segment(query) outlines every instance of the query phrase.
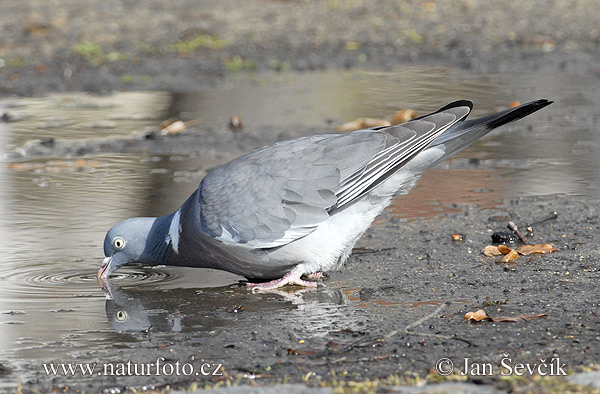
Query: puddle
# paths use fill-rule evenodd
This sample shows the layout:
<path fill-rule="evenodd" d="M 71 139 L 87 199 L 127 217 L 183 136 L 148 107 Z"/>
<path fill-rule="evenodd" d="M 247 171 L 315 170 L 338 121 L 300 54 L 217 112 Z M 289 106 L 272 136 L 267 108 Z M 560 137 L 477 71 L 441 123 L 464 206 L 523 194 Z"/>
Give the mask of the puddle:
<path fill-rule="evenodd" d="M 163 215 L 176 209 L 193 191 L 212 164 L 194 156 L 171 157 L 140 154 L 89 155 L 83 158 L 39 158 L 16 163 L 4 163 L 0 170 L 0 226 L 1 232 L 0 283 L 0 359 L 18 360 L 69 357 L 75 352 L 120 346 L 126 341 L 145 340 L 140 337 L 116 337 L 117 333 L 146 330 L 151 326 L 158 332 L 185 332 L 202 334 L 231 323 L 233 315 L 225 309 L 237 304 L 246 306 L 240 317 L 259 313 L 263 319 L 283 315 L 277 324 L 302 325 L 303 332 L 318 334 L 325 327 L 348 318 L 343 309 L 358 307 L 341 292 L 307 294 L 300 303 L 292 297 L 256 296 L 234 287 L 238 277 L 217 271 L 166 268 L 150 269 L 135 267 L 121 270 L 112 281 L 117 290 L 108 300 L 94 279 L 101 260 L 103 236 L 114 223 L 127 217 Z M 195 93 L 175 94 L 156 92 L 121 93 L 106 97 L 73 94 L 0 101 L 0 109 L 10 114 L 11 123 L 0 122 L 0 141 L 7 151 L 15 150 L 34 139 L 79 140 L 108 138 L 145 132 L 166 118 L 200 119 L 204 125 L 221 127 L 236 113 L 248 124 L 275 126 L 292 124 L 322 126 L 325 132 L 334 124 L 364 116 L 389 117 L 397 108 L 413 108 L 425 113 L 460 97 L 476 101 L 475 115 L 498 110 L 514 99 L 550 98 L 556 101 L 553 106 L 475 144 L 450 162 L 428 172 L 410 195 L 398 197 L 390 209 L 400 218 L 430 217 L 470 203 L 492 208 L 501 198 L 561 193 L 600 196 L 600 143 L 598 133 L 600 91 L 587 89 L 597 84 L 595 77 L 565 75 L 472 75 L 448 69 L 409 69 L 386 73 L 359 72 L 285 73 L 276 77 L 231 80 L 225 86 Z M 429 300 L 411 300 L 400 307 L 410 307 Z M 544 120 L 544 127 L 527 127 Z"/>

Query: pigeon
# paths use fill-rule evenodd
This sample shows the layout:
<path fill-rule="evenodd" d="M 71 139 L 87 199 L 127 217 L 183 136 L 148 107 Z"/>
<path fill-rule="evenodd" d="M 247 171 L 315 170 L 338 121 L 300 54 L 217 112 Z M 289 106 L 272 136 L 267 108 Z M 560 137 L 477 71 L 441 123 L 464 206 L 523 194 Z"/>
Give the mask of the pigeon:
<path fill-rule="evenodd" d="M 471 120 L 466 120 L 474 105 L 468 100 L 455 101 L 430 114 L 413 119 L 400 125 L 375 127 L 347 133 L 313 135 L 276 143 L 256 150 L 218 167 L 205 176 L 198 188 L 175 212 L 162 217 L 131 218 L 118 223 L 109 230 L 104 241 L 104 259 L 97 275 L 101 284 L 112 273 L 123 265 L 134 262 L 150 266 L 164 265 L 209 268 L 232 272 L 257 283 L 247 283 L 254 289 L 274 289 L 289 284 L 315 288 L 317 282 L 309 279 L 318 278 L 322 273 L 340 268 L 351 253 L 354 245 L 395 195 L 408 193 L 423 172 L 460 151 L 497 127 L 532 114 L 552 103 L 544 98 L 506 110 Z"/>

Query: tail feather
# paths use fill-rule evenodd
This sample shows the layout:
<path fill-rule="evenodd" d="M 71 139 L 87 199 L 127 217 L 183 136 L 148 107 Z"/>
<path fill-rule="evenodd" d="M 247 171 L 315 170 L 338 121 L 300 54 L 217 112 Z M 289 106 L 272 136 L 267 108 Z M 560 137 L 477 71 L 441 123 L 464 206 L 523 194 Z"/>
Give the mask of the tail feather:
<path fill-rule="evenodd" d="M 445 151 L 444 155 L 436 162 L 436 164 L 459 152 L 494 129 L 498 127 L 529 115 L 553 103 L 545 99 L 539 99 L 507 110 L 470 120 L 459 122 L 454 125 L 446 131 L 429 146 L 432 147 L 444 145 Z"/>

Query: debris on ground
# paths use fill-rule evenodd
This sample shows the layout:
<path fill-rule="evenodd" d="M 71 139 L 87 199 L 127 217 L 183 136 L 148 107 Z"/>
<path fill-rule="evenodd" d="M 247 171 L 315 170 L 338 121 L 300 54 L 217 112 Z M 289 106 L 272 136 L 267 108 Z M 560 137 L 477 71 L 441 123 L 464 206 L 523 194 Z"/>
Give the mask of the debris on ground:
<path fill-rule="evenodd" d="M 233 115 L 230 119 L 228 124 L 229 128 L 233 131 L 240 131 L 244 128 L 243 122 L 241 116 L 237 115 Z"/>
<path fill-rule="evenodd" d="M 404 109 L 396 112 L 393 116 L 391 121 L 392 125 L 396 125 L 400 124 L 405 123 L 417 117 L 418 116 L 416 112 L 417 111 L 415 111 L 411 109 Z"/>
<path fill-rule="evenodd" d="M 385 127 L 405 123 L 417 117 L 417 113 L 411 109 L 404 109 L 396 112 L 393 116 L 391 122 L 387 120 L 374 118 L 362 117 L 353 121 L 347 122 L 336 128 L 337 131 L 343 131 L 347 132 L 352 131 L 375 127 Z"/>
<path fill-rule="evenodd" d="M 465 240 L 464 239 L 464 235 L 459 233 L 456 233 L 452 234 L 452 240 L 458 242 Z"/>
<path fill-rule="evenodd" d="M 382 127 L 391 126 L 391 122 L 381 119 L 369 118 L 363 117 L 357 119 L 353 121 L 348 122 L 341 125 L 336 128 L 337 131 L 343 131 L 347 132 L 352 131 L 375 127 Z"/>
<path fill-rule="evenodd" d="M 158 127 L 160 135 L 164 136 L 169 135 L 178 134 L 184 132 L 187 128 L 195 125 L 199 123 L 199 120 L 197 119 L 185 122 L 174 118 L 170 118 L 160 123 Z"/>
<path fill-rule="evenodd" d="M 531 315 L 526 315 L 524 314 L 516 316 L 504 316 L 492 317 L 488 316 L 486 312 L 482 309 L 475 312 L 467 312 L 464 317 L 466 320 L 478 322 L 484 320 L 488 320 L 492 322 L 513 322 L 534 320 L 548 315 L 546 313 Z"/>
<path fill-rule="evenodd" d="M 517 249 L 512 249 L 506 246 L 507 245 L 489 245 L 484 248 L 484 255 L 489 257 L 493 257 L 502 255 L 507 256 L 514 252 L 518 255 L 529 255 L 534 253 L 538 253 L 543 254 L 553 252 L 558 249 L 549 244 L 532 244 L 522 245 L 516 248 Z M 513 256 L 512 260 L 519 258 Z M 501 262 L 507 262 L 506 260 Z"/>

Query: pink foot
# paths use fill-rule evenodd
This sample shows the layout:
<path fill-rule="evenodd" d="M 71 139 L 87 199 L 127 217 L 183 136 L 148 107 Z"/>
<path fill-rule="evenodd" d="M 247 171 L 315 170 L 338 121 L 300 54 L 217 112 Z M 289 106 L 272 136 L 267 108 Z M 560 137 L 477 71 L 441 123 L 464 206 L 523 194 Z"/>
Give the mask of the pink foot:
<path fill-rule="evenodd" d="M 299 264 L 291 271 L 285 274 L 282 278 L 268 282 L 262 283 L 247 283 L 246 285 L 253 290 L 267 290 L 276 289 L 284 286 L 289 284 L 293 285 L 297 285 L 305 287 L 317 287 L 317 283 L 310 281 L 302 280 L 301 277 L 304 273 L 302 268 Z"/>
<path fill-rule="evenodd" d="M 326 275 L 322 272 L 312 272 L 314 273 L 310 273 L 305 277 L 308 279 L 314 281 L 318 280 L 322 280 L 325 276 Z"/>

